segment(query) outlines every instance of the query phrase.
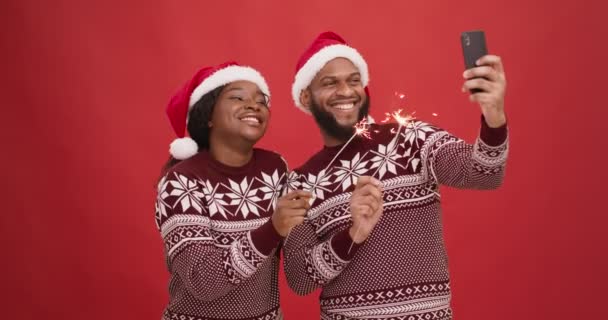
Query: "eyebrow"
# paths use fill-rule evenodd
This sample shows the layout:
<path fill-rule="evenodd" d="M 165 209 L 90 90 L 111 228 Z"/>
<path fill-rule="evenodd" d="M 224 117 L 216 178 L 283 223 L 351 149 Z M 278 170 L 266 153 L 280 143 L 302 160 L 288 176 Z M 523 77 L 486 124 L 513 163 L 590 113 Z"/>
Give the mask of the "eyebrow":
<path fill-rule="evenodd" d="M 326 76 L 322 78 L 318 81 L 323 81 L 327 79 L 334 79 L 338 77 L 336 76 Z M 349 78 L 353 76 L 359 75 L 360 77 L 360 72 L 354 72 L 350 74 L 346 77 Z"/>
<path fill-rule="evenodd" d="M 229 89 L 225 92 L 228 92 L 240 90 L 245 90 L 244 88 L 238 87 L 233 87 Z M 257 90 L 256 93 L 257 94 L 261 95 L 265 97 L 268 96 L 260 90 Z"/>
<path fill-rule="evenodd" d="M 244 90 L 243 88 L 239 87 L 233 87 L 229 89 L 228 88 L 227 92 L 239 90 Z"/>

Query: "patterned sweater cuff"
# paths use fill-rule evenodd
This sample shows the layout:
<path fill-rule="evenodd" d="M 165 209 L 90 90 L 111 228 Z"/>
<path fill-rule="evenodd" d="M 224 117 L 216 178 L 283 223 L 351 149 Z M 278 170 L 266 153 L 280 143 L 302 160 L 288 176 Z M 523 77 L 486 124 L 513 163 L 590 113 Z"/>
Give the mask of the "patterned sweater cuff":
<path fill-rule="evenodd" d="M 481 117 L 481 128 L 480 137 L 482 141 L 486 144 L 490 146 L 499 146 L 503 144 L 507 139 L 508 132 L 507 127 L 507 123 L 500 127 L 496 128 L 492 128 L 488 126 L 483 115 Z"/>
<path fill-rule="evenodd" d="M 272 223 L 272 219 L 269 219 L 268 221 L 259 227 L 255 230 L 251 231 L 251 240 L 254 247 L 261 253 L 266 256 L 267 256 L 271 253 L 273 249 L 277 247 L 280 241 L 281 241 L 285 238 L 277 233 Z"/>
<path fill-rule="evenodd" d="M 361 245 L 353 242 L 349 234 L 349 229 L 347 228 L 339 232 L 333 236 L 331 240 L 331 244 L 333 251 L 337 254 L 339 258 L 345 261 L 350 261 L 353 257 Z"/>

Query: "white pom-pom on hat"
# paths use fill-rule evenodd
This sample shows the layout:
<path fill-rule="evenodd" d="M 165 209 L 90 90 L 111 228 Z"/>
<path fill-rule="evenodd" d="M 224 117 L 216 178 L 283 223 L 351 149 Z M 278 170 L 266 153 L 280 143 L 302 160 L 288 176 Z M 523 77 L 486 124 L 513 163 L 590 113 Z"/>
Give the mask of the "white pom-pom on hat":
<path fill-rule="evenodd" d="M 192 138 L 188 137 L 180 138 L 174 140 L 170 145 L 170 153 L 175 159 L 182 160 L 188 159 L 198 153 L 198 145 Z"/>

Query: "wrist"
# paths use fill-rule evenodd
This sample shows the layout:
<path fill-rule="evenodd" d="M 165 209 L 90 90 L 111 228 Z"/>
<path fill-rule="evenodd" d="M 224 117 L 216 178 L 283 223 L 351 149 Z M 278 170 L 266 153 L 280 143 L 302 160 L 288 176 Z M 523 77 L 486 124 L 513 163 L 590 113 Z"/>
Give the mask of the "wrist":
<path fill-rule="evenodd" d="M 271 219 L 256 229 L 250 231 L 250 235 L 253 246 L 257 248 L 259 252 L 265 255 L 269 255 L 273 248 L 277 247 L 279 243 L 284 237 L 276 231 Z"/>
<path fill-rule="evenodd" d="M 363 233 L 360 227 L 353 224 L 350 228 L 349 231 L 349 235 L 352 241 L 357 244 L 361 244 L 362 243 L 366 240 L 367 236 Z"/>
<path fill-rule="evenodd" d="M 491 111 L 485 113 L 484 116 L 486 124 L 491 128 L 498 128 L 504 126 L 507 122 L 505 113 L 500 111 Z"/>
<path fill-rule="evenodd" d="M 272 224 L 272 226 L 275 232 L 282 237 L 286 237 L 288 233 L 288 230 L 284 230 L 277 225 L 279 224 L 275 222 L 275 219 L 271 218 Z"/>

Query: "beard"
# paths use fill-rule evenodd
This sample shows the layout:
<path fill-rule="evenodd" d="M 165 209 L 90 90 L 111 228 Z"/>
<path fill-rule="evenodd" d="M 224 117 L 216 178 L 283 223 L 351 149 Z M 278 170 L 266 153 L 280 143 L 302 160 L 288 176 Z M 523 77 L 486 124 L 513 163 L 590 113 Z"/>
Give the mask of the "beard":
<path fill-rule="evenodd" d="M 348 126 L 343 126 L 339 124 L 332 113 L 323 109 L 314 98 L 311 101 L 311 105 L 310 109 L 313 116 L 319 127 L 328 135 L 340 141 L 346 142 L 355 132 L 354 125 Z M 367 96 L 359 110 L 357 121 L 358 122 L 365 118 L 369 112 L 369 104 L 370 106 L 369 96 Z"/>

